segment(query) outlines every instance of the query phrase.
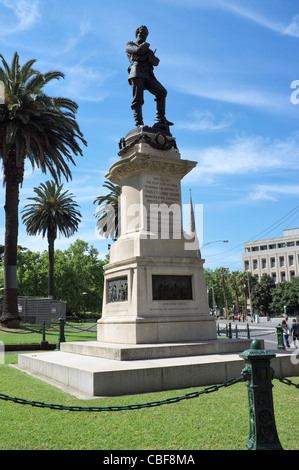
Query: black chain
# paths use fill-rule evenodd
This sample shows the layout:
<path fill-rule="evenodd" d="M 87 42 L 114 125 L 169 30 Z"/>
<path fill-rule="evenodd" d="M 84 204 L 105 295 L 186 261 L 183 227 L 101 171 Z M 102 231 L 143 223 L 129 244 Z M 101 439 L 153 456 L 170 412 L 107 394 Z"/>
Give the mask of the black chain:
<path fill-rule="evenodd" d="M 185 400 L 196 398 L 204 394 L 208 394 L 218 390 L 224 387 L 228 387 L 237 383 L 245 381 L 242 375 L 241 377 L 231 379 L 219 385 L 215 385 L 205 388 L 204 390 L 190 393 L 183 396 L 170 398 L 163 400 L 150 402 L 142 404 L 136 404 L 120 406 L 94 407 L 68 406 L 57 404 L 48 404 L 37 401 L 31 401 L 2 394 L 0 394 L 0 400 L 9 401 L 19 404 L 42 408 L 47 408 L 55 410 L 76 411 L 83 411 L 98 412 L 113 411 L 136 410 L 146 408 L 150 408 L 179 402 Z"/>
<path fill-rule="evenodd" d="M 291 380 L 281 377 L 275 376 L 274 378 L 277 380 L 281 381 L 280 382 L 290 386 L 295 386 L 295 388 L 299 389 L 299 383 L 297 384 L 293 383 Z"/>

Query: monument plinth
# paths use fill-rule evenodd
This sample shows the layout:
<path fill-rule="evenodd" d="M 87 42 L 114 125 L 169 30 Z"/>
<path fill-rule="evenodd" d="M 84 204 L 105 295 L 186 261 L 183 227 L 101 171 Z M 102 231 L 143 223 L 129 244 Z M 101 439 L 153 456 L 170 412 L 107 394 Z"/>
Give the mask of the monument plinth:
<path fill-rule="evenodd" d="M 98 341 L 106 343 L 143 344 L 213 340 L 217 338 L 215 320 L 209 313 L 202 259 L 195 239 L 183 232 L 182 221 L 181 180 L 196 166 L 197 162 L 182 160 L 174 139 L 170 134 L 166 135 L 152 128 L 139 128 L 130 132 L 121 142 L 120 158 L 111 168 L 106 178 L 121 186 L 120 234 L 118 239 L 110 248 L 110 264 L 105 267 L 105 277 L 102 319 L 98 323 Z"/>

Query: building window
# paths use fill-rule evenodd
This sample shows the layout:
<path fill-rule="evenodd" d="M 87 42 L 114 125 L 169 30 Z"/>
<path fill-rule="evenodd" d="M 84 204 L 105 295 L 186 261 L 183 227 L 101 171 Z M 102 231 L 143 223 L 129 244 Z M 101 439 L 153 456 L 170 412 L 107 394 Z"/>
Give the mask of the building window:
<path fill-rule="evenodd" d="M 279 243 L 278 246 L 278 248 L 285 248 L 286 246 L 286 244 L 284 243 Z"/>
<path fill-rule="evenodd" d="M 295 256 L 291 255 L 289 257 L 289 266 L 293 266 L 294 264 L 294 257 Z"/>
<path fill-rule="evenodd" d="M 276 244 L 270 244 L 269 247 L 269 249 L 276 249 Z"/>
<path fill-rule="evenodd" d="M 279 259 L 280 263 L 280 267 L 281 267 L 285 266 L 285 262 L 284 257 L 280 257 Z"/>
<path fill-rule="evenodd" d="M 262 268 L 265 269 L 266 269 L 267 265 L 266 259 L 262 259 Z"/>
<path fill-rule="evenodd" d="M 273 281 L 276 283 L 277 281 L 277 277 L 276 273 L 273 273 L 272 276 Z"/>
<path fill-rule="evenodd" d="M 292 281 L 295 277 L 295 273 L 296 272 L 292 271 L 290 273 L 290 278 Z"/>
<path fill-rule="evenodd" d="M 245 261 L 244 265 L 245 269 L 245 271 L 248 271 L 249 269 L 249 261 Z"/>
<path fill-rule="evenodd" d="M 268 246 L 266 245 L 264 245 L 260 247 L 260 250 L 263 251 L 268 249 Z"/>
<path fill-rule="evenodd" d="M 251 250 L 253 252 L 259 251 L 259 247 L 252 247 Z"/>
<path fill-rule="evenodd" d="M 271 258 L 271 268 L 275 268 L 276 264 L 276 262 L 275 258 Z"/>
<path fill-rule="evenodd" d="M 286 281 L 286 277 L 285 272 L 281 272 L 281 282 L 285 282 Z"/>
<path fill-rule="evenodd" d="M 253 269 L 258 269 L 258 261 L 257 260 L 253 260 Z"/>

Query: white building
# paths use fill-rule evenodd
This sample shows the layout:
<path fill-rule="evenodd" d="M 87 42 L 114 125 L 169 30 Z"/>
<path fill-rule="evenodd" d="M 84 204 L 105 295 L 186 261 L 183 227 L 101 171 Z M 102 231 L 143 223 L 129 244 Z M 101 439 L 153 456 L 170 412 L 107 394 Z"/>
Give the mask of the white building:
<path fill-rule="evenodd" d="M 263 274 L 267 274 L 271 276 L 276 283 L 286 281 L 291 281 L 294 277 L 299 276 L 299 228 L 295 229 L 283 230 L 283 237 L 247 242 L 244 245 L 244 252 L 242 257 L 243 261 L 243 270 L 251 272 L 259 280 Z"/>

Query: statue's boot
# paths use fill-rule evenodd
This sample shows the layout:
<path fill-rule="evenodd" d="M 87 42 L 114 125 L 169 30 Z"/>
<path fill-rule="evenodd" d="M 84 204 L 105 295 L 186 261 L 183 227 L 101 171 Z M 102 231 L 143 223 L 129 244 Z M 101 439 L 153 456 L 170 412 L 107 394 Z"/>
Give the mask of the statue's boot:
<path fill-rule="evenodd" d="M 163 97 L 156 100 L 157 104 L 156 109 L 156 121 L 159 123 L 164 124 L 168 126 L 173 126 L 174 124 L 166 119 L 165 115 L 166 103 L 166 98 Z"/>
<path fill-rule="evenodd" d="M 141 109 L 134 109 L 133 112 L 135 123 L 137 128 L 138 127 L 144 126 L 143 120 L 142 111 Z"/>

